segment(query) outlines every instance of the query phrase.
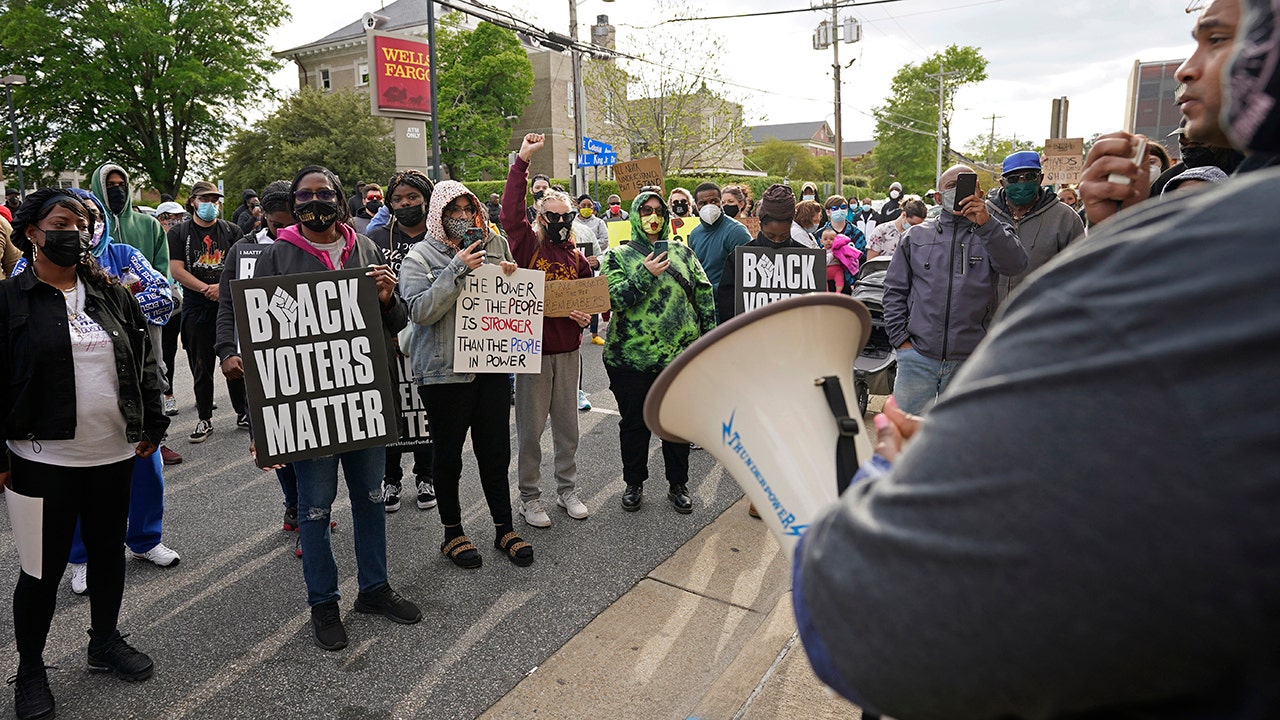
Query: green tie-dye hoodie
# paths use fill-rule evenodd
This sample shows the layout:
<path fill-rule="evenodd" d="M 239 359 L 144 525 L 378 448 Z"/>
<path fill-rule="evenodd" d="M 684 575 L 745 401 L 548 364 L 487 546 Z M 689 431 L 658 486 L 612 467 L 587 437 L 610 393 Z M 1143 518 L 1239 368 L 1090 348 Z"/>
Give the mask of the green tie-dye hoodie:
<path fill-rule="evenodd" d="M 655 278 L 644 265 L 645 259 L 654 249 L 641 229 L 639 207 L 653 197 L 666 204 L 658 194 L 642 192 L 633 202 L 629 218 L 632 230 L 630 243 L 607 251 L 602 264 L 604 274 L 608 277 L 612 314 L 604 352 L 604 361 L 607 366 L 654 372 L 661 370 L 702 334 L 716 326 L 713 289 L 694 253 L 684 243 L 670 242 L 667 251 L 670 264 L 665 272 Z M 669 234 L 669 223 L 664 223 L 661 237 L 665 241 Z M 689 293 L 676 278 L 678 274 L 693 290 Z"/>

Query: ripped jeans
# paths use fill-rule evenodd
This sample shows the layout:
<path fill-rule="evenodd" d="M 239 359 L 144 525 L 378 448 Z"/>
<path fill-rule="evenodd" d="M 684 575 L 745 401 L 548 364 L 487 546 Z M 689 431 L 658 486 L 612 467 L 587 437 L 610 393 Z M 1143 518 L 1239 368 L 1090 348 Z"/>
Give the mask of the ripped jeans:
<path fill-rule="evenodd" d="M 298 488 L 298 510 L 303 570 L 310 606 L 339 600 L 337 566 L 331 547 L 330 517 L 338 486 L 338 466 L 340 461 L 350 496 L 358 586 L 360 593 L 368 593 L 388 584 L 386 558 L 385 512 L 382 500 L 381 484 L 385 466 L 384 447 L 373 447 L 294 463 Z"/>

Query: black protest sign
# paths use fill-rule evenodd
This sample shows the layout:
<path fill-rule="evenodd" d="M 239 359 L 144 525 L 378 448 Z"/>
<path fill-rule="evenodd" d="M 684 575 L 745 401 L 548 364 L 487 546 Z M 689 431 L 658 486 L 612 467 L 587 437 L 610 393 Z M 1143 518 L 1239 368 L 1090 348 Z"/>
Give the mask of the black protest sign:
<path fill-rule="evenodd" d="M 777 249 L 753 246 L 740 246 L 735 249 L 734 263 L 735 279 L 735 316 L 789 297 L 810 293 L 826 288 L 825 273 L 826 258 L 824 249 L 788 248 Z"/>
<path fill-rule="evenodd" d="M 364 267 L 341 270 L 238 280 L 231 283 L 238 335 L 242 349 L 247 393 L 251 408 L 258 464 L 263 467 L 382 445 L 398 439 L 397 417 L 401 406 L 394 396 L 376 285 Z"/>
<path fill-rule="evenodd" d="M 396 384 L 396 393 L 402 426 L 399 442 L 388 443 L 388 447 L 411 448 L 430 446 L 429 426 L 425 406 L 412 379 L 412 362 L 410 358 L 402 356 L 397 353 L 393 361 L 395 373 L 393 380 Z"/>

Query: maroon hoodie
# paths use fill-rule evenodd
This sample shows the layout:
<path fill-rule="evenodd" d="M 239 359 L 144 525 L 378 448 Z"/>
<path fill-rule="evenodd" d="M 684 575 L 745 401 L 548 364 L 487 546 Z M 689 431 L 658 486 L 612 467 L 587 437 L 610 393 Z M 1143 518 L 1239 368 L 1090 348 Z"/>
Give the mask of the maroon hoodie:
<path fill-rule="evenodd" d="M 517 156 L 509 172 L 501 204 L 500 220 L 516 263 L 523 268 L 544 271 L 547 281 L 589 278 L 594 275 L 585 256 L 577 249 L 573 235 L 566 243 L 553 243 L 540 240 L 527 218 L 525 201 L 528 163 Z M 544 354 L 551 355 L 565 353 L 578 349 L 581 345 L 582 329 L 572 318 L 548 318 L 543 321 L 543 336 Z"/>

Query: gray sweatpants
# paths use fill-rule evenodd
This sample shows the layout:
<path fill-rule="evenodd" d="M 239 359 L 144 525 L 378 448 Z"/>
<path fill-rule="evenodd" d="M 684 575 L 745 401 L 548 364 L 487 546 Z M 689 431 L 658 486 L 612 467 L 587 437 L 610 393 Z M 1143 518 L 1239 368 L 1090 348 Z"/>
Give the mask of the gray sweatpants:
<path fill-rule="evenodd" d="M 579 436 L 577 398 L 580 361 L 579 350 L 570 352 L 543 356 L 541 373 L 516 375 L 516 411 L 515 418 L 518 440 L 518 479 L 522 502 L 541 497 L 541 438 L 550 415 L 554 452 L 555 473 L 558 496 L 564 496 L 576 488 L 576 453 Z"/>

